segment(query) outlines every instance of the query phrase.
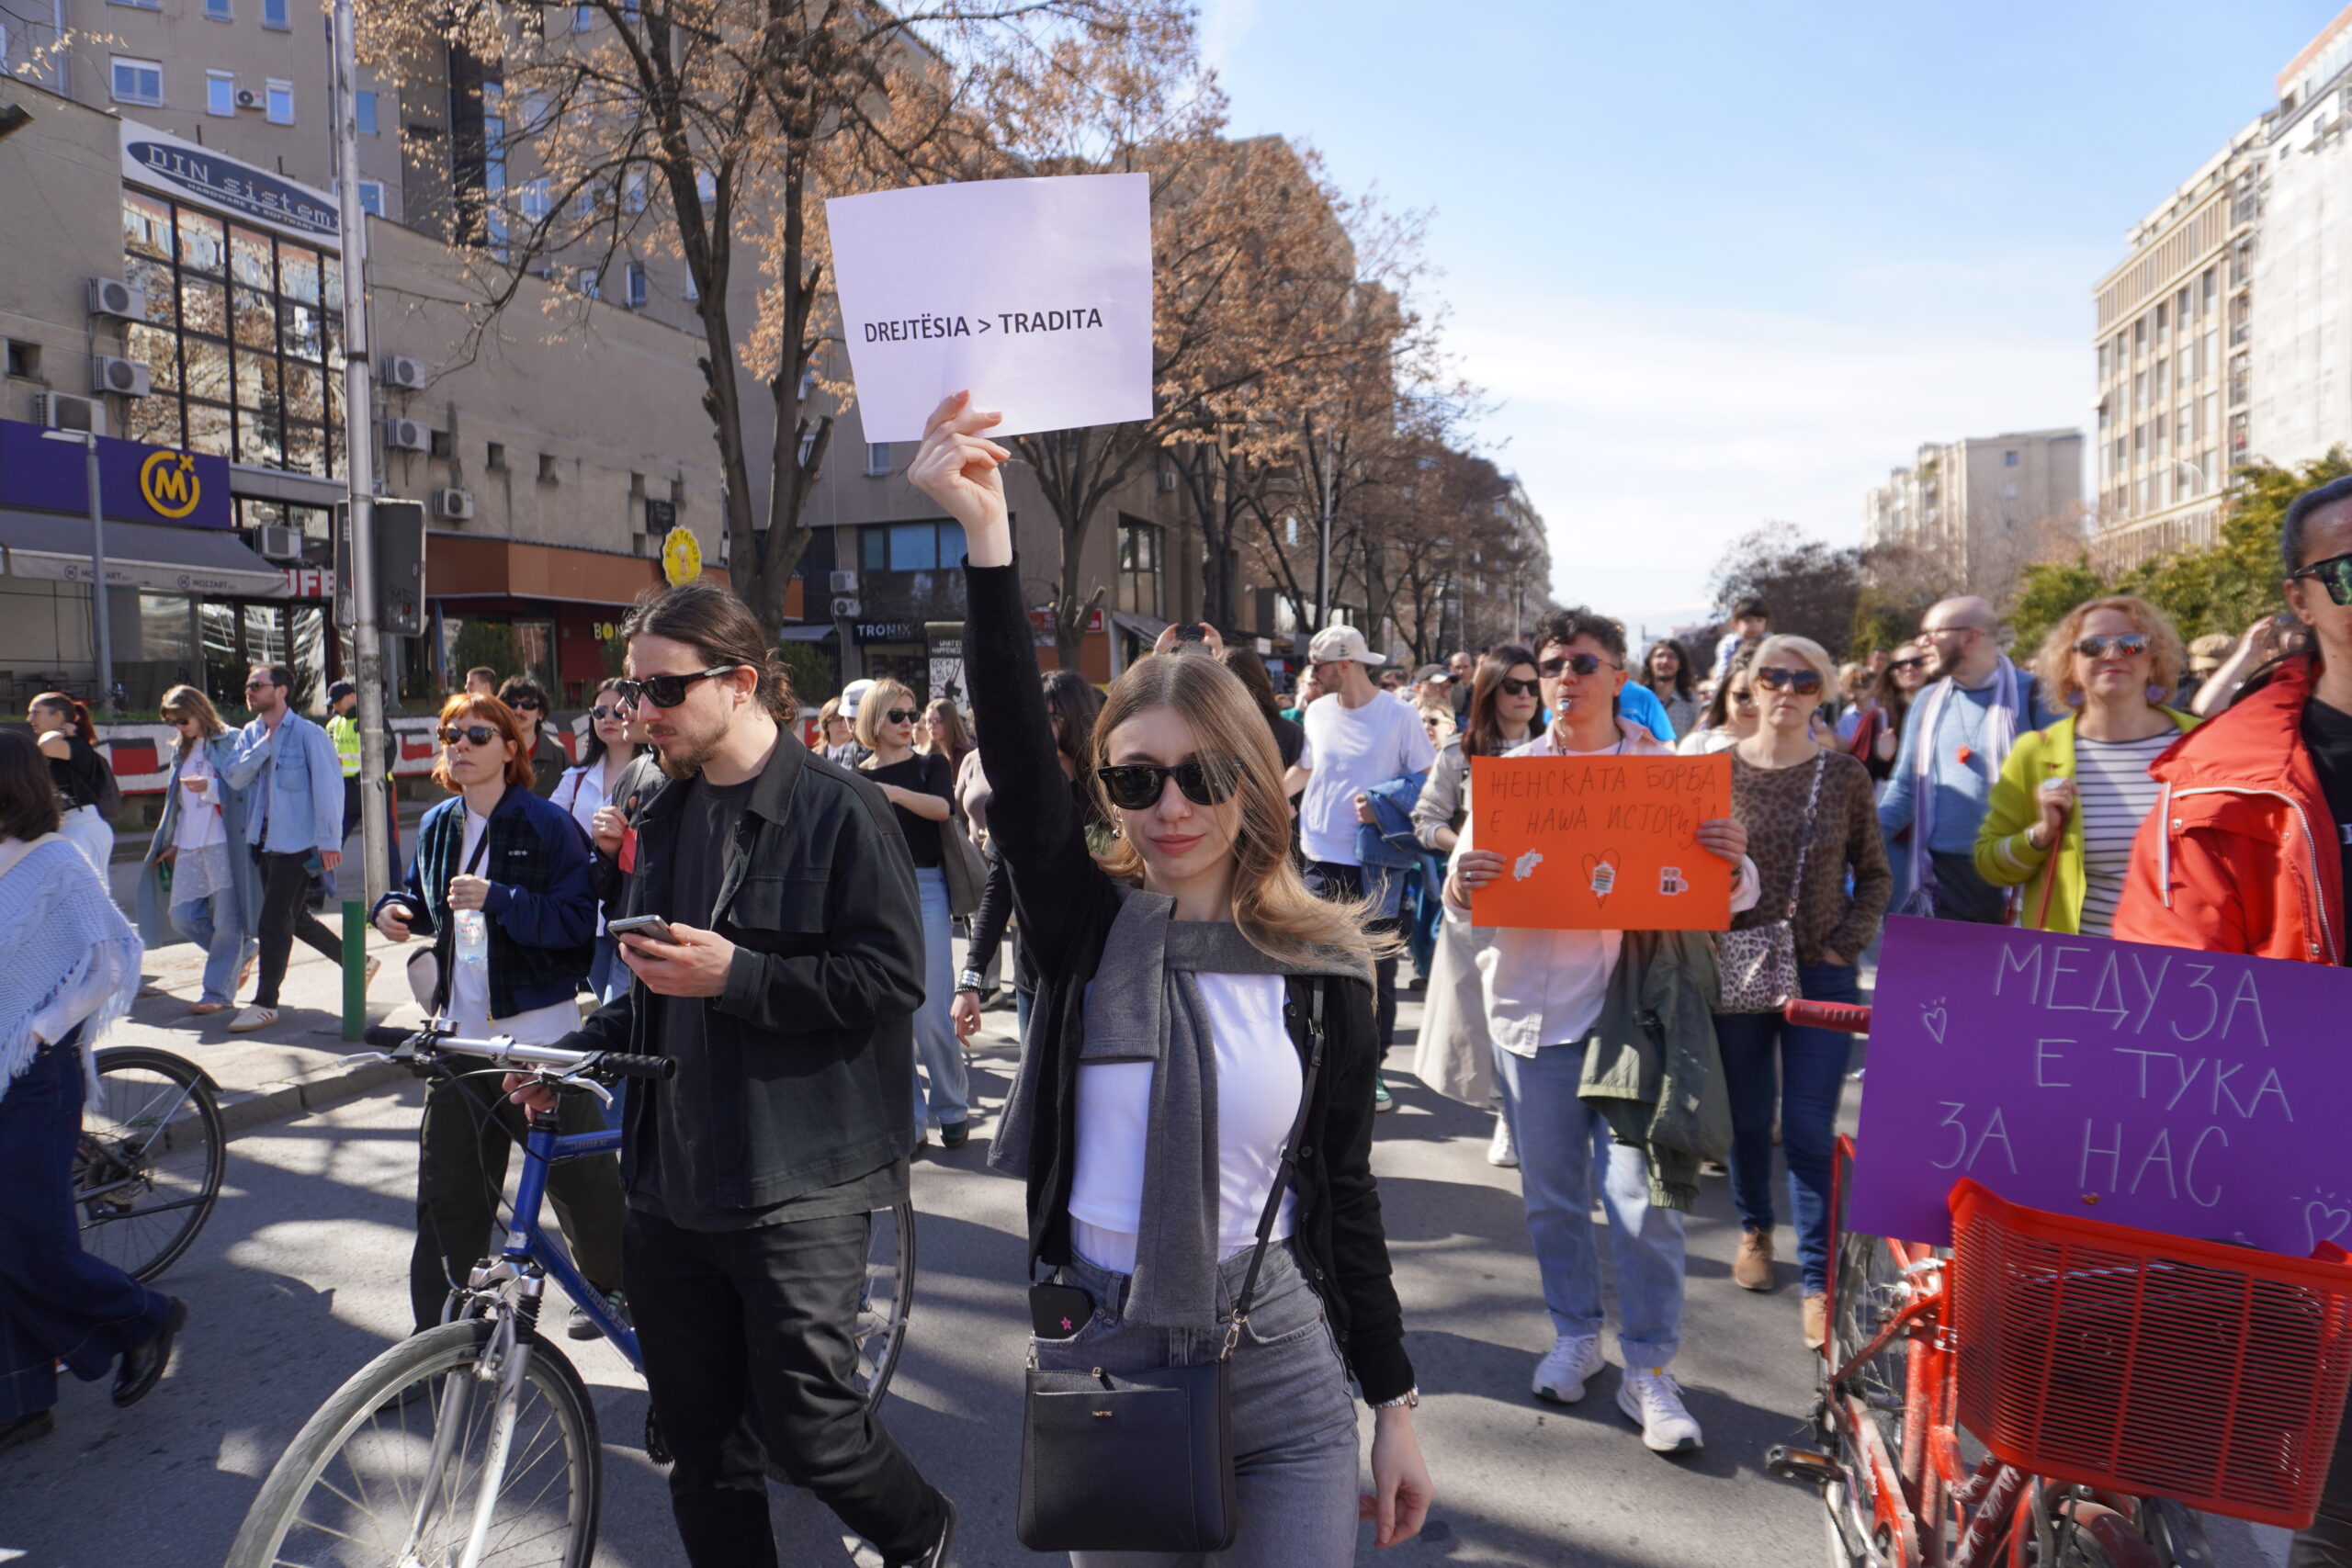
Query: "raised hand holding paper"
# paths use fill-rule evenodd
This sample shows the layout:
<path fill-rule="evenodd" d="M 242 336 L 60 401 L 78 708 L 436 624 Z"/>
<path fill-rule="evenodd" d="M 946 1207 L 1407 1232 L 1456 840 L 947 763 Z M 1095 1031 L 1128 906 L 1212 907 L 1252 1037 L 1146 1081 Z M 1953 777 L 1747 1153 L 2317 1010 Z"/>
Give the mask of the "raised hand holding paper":
<path fill-rule="evenodd" d="M 865 438 L 871 442 L 920 441 L 928 416 L 944 396 L 969 388 L 976 405 L 1003 412 L 992 437 L 1149 419 L 1153 362 L 1149 175 L 1131 174 L 982 181 L 830 198 L 827 207 L 836 282 Z"/>
<path fill-rule="evenodd" d="M 2337 1111 L 2352 1095 L 2352 1056 L 2342 1048 L 2342 1020 L 2352 1000 L 2352 979 L 2341 968 L 1955 922 L 1889 919 L 1878 976 L 1849 1223 L 1854 1231 L 1939 1245 L 1950 1239 L 1949 1189 L 1965 1175 L 2014 1202 L 2195 1238 L 2233 1241 L 2301 1257 L 2323 1241 L 2352 1245 L 2352 1177 L 2346 1177 Z"/>

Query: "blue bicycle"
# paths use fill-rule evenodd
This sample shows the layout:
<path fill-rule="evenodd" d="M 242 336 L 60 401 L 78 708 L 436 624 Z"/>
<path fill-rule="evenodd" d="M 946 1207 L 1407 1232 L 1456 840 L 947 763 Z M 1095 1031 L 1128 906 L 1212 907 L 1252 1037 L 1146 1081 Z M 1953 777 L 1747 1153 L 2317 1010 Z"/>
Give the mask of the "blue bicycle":
<path fill-rule="evenodd" d="M 580 1373 L 537 1326 L 549 1277 L 641 1373 L 639 1342 L 539 1223 L 551 1163 L 617 1152 L 619 1131 L 562 1135 L 550 1113 L 532 1117 L 509 1228 L 500 1252 L 476 1267 L 438 1325 L 393 1346 L 346 1382 L 308 1421 L 266 1478 L 231 1550 L 225 1568 L 334 1564 L 341 1568 L 586 1568 L 594 1557 L 601 1492 L 601 1452 L 594 1406 Z M 369 1055 L 397 1062 L 427 1078 L 519 1070 L 555 1089 L 599 1094 L 618 1077 L 667 1078 L 673 1064 L 665 1058 L 459 1039 L 436 1022 L 414 1032 L 370 1028 L 367 1041 L 390 1048 Z M 914 1286 L 914 1229 L 911 1210 L 903 1204 L 876 1225 L 858 1339 L 857 1380 L 871 1406 L 882 1400 L 901 1348 Z M 644 1446 L 658 1464 L 668 1461 L 649 1409 Z"/>

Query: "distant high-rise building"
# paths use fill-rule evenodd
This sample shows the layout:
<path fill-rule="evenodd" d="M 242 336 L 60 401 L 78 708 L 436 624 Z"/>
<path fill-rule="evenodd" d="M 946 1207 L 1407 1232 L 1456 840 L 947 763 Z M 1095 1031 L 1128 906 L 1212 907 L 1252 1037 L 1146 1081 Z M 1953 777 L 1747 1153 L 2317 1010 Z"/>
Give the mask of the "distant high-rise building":
<path fill-rule="evenodd" d="M 2084 436 L 2079 430 L 2054 429 L 1921 445 L 1911 466 L 1893 470 L 1888 484 L 1869 493 L 1865 501 L 1864 547 L 1881 554 L 1908 550 L 1933 563 L 1938 576 L 1958 590 L 1999 597 L 2024 565 L 2048 553 L 2053 537 L 2080 528 Z"/>
<path fill-rule="evenodd" d="M 2128 234 L 2129 255 L 2096 285 L 2097 433 L 2094 554 L 2106 568 L 2123 568 L 2168 550 L 2214 541 L 2229 468 L 2247 456 L 2249 418 L 2249 345 L 2255 330 L 2251 270 L 2263 209 L 2264 123 L 2246 126 Z"/>
<path fill-rule="evenodd" d="M 2352 154 L 2346 152 L 2346 132 L 2352 130 L 2352 8 L 2348 8 L 2292 60 L 2276 79 L 2278 104 L 2267 116 L 2261 238 L 2253 256 L 2255 313 L 2253 337 L 2233 364 L 2250 359 L 2252 455 L 2283 465 L 2301 464 L 2352 439 L 2352 296 L 2345 287 L 2346 267 L 2352 265 Z"/>

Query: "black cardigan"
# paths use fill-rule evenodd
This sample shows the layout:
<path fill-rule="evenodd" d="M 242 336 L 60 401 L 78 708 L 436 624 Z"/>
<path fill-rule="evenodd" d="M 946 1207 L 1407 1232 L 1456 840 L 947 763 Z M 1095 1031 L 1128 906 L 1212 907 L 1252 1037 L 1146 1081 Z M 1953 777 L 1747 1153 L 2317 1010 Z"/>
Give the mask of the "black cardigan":
<path fill-rule="evenodd" d="M 1025 1049 L 1036 1054 L 1037 1112 L 1028 1160 L 1027 1205 L 1032 1258 L 1060 1266 L 1071 1260 L 1068 1207 L 1075 1167 L 1076 1077 L 1083 1037 L 1083 1002 L 1118 907 L 1118 888 L 1088 852 L 1083 820 L 1057 760 L 1017 569 L 968 566 L 965 666 L 986 769 L 996 794 L 989 815 L 990 841 L 1008 867 L 1026 949 L 1038 971 L 1037 1003 Z M 1379 1404 L 1414 1386 L 1371 1167 L 1374 1077 L 1380 1056 L 1370 983 L 1293 977 L 1287 981 L 1290 1030 L 1304 1064 L 1309 987 L 1329 983 L 1326 1065 L 1308 1105 L 1295 1179 L 1296 1245 L 1365 1400 Z"/>

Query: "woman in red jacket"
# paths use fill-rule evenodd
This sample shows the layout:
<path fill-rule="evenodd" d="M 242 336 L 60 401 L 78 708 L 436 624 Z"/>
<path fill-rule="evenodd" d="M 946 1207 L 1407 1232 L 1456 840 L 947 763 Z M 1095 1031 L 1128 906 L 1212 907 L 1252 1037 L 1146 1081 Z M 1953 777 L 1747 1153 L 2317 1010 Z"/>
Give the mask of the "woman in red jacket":
<path fill-rule="evenodd" d="M 2306 492 L 2291 504 L 2282 528 L 2286 601 L 2293 615 L 2311 629 L 2313 652 L 2287 659 L 2269 679 L 2170 748 L 2149 769 L 2165 791 L 2140 829 L 2112 933 L 2117 939 L 2332 964 L 2346 961 L 2346 863 L 2352 860 L 2352 477 Z M 2352 1568 L 2352 1428 L 2342 1434 L 2316 1520 L 2294 1540 L 2290 1568 Z"/>

